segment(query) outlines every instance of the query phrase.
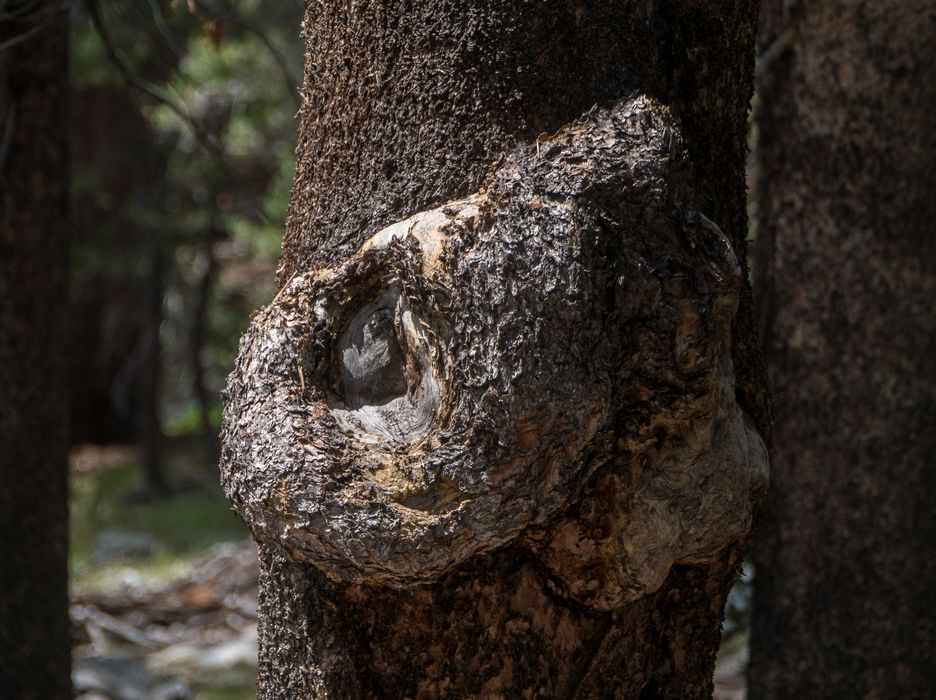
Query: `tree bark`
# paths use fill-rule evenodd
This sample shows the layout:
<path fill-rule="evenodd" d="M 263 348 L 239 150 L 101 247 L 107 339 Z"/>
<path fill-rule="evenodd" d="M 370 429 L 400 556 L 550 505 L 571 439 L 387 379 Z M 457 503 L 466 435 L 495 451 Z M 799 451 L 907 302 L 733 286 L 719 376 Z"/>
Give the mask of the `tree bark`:
<path fill-rule="evenodd" d="M 0 687 L 5 697 L 54 699 L 71 697 L 70 650 L 67 590 L 67 385 L 62 334 L 67 287 L 67 151 L 66 146 L 67 16 L 55 2 L 32 4 L 29 16 L 17 16 L 16 7 L 5 7 L 0 29 L 0 109 L 0 446 L 0 527 L 5 535 L 0 540 Z"/>
<path fill-rule="evenodd" d="M 757 547 L 750 677 L 751 698 L 926 698 L 936 685 L 936 563 L 933 559 L 936 433 L 931 429 L 936 409 L 936 252 L 933 239 L 936 88 L 936 8 L 925 0 L 795 2 L 776 0 L 764 4 L 762 46 L 789 46 L 762 75 L 759 115 L 758 257 L 763 261 L 768 358 L 775 397 L 777 433 L 770 497 Z"/>
<path fill-rule="evenodd" d="M 254 316 L 226 393 L 221 475 L 228 495 L 260 542 L 261 562 L 260 697 L 709 697 L 724 600 L 738 568 L 766 476 L 767 405 L 745 273 L 745 124 L 751 84 L 755 3 L 572 3 L 442 2 L 419 6 L 389 1 L 308 4 L 304 25 L 308 51 L 295 182 L 274 303 Z"/>

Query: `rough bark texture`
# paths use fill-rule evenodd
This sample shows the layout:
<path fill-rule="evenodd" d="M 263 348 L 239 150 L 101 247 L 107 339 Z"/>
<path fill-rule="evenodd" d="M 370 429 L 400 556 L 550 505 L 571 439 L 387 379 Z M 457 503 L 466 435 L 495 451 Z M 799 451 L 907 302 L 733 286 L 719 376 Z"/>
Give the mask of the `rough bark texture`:
<path fill-rule="evenodd" d="M 744 143 L 753 43 L 754 3 L 486 2 L 391 2 L 308 3 L 305 24 L 308 51 L 297 172 L 275 303 L 255 316 L 228 388 L 221 470 L 229 496 L 262 544 L 260 697 L 708 697 L 724 599 L 739 561 L 765 474 L 763 436 L 770 432 L 745 276 Z"/>
<path fill-rule="evenodd" d="M 66 297 L 67 205 L 66 117 L 67 19 L 56 3 L 40 3 L 36 13 L 46 21 L 16 44 L 0 50 L 0 532 L 0 682 L 0 696 L 15 698 L 57 699 L 70 697 L 70 648 L 67 595 L 67 380 L 64 369 L 63 314 Z M 34 30 L 36 21 L 12 21 L 7 14 L 0 22 L 0 44 Z M 4 5 L 2 10 L 15 16 L 18 5 Z"/>
<path fill-rule="evenodd" d="M 936 154 L 936 7 L 928 0 L 769 2 L 764 9 L 763 46 L 786 34 L 790 46 L 763 76 L 759 122 L 759 234 L 763 243 L 769 361 L 775 394 L 777 435 L 770 499 L 757 548 L 750 691 L 752 698 L 930 698 L 936 685 L 936 522 L 931 511 L 936 492 L 934 417 L 936 413 L 936 252 L 934 245 Z"/>

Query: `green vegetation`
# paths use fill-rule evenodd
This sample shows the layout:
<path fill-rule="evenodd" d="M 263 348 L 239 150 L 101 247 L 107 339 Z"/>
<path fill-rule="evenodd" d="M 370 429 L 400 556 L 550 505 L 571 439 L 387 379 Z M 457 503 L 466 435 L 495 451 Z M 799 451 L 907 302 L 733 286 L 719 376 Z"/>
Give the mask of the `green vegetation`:
<path fill-rule="evenodd" d="M 219 489 L 206 479 L 177 494 L 166 498 L 150 499 L 142 497 L 140 470 L 133 462 L 125 465 L 73 474 L 71 480 L 71 575 L 73 584 L 80 588 L 107 588 L 124 581 L 128 572 L 145 581 L 162 580 L 178 574 L 215 544 L 248 537 L 247 530 L 231 511 Z"/>
<path fill-rule="evenodd" d="M 295 162 L 296 119 L 303 52 L 299 32 L 303 4 L 230 0 L 226 2 L 138 3 L 121 0 L 97 0 L 75 5 L 71 35 L 72 149 L 71 170 L 74 228 L 72 240 L 72 316 L 81 333 L 73 361 L 76 442 L 84 442 L 145 442 L 140 432 L 157 422 L 166 436 L 216 433 L 222 386 L 233 361 L 239 337 L 251 312 L 270 299 Z M 159 386 L 155 409 L 149 388 L 154 381 Z"/>
<path fill-rule="evenodd" d="M 134 445 L 136 449 L 87 447 L 75 451 L 81 464 L 71 470 L 70 577 L 85 635 L 78 637 L 76 659 L 119 667 L 128 680 L 136 672 L 119 659 L 123 654 L 150 665 L 149 675 L 183 678 L 198 699 L 209 700 L 252 699 L 254 670 L 250 652 L 255 622 L 249 601 L 229 611 L 227 598 L 250 599 L 255 566 L 225 552 L 250 550 L 216 546 L 250 537 L 221 494 L 215 469 L 221 392 L 250 312 L 270 300 L 295 161 L 297 93 L 302 73 L 301 2 L 266 3 L 255 0 L 195 0 L 141 3 L 128 0 L 89 0 L 71 5 L 69 128 L 72 208 L 70 297 L 72 437 L 74 445 Z M 227 555 L 241 565 L 236 596 L 219 581 L 229 575 Z M 110 623 L 155 635 L 153 644 L 137 644 Z M 196 662 L 213 645 L 220 656 L 206 673 Z M 206 564 L 220 558 L 222 568 L 209 583 L 200 578 Z M 211 615 L 199 608 L 201 595 L 214 600 Z M 183 655 L 160 668 L 154 657 Z"/>
<path fill-rule="evenodd" d="M 256 697 L 255 692 L 252 687 L 246 688 L 242 686 L 217 686 L 213 687 L 200 685 L 195 688 L 199 700 L 252 700 Z"/>

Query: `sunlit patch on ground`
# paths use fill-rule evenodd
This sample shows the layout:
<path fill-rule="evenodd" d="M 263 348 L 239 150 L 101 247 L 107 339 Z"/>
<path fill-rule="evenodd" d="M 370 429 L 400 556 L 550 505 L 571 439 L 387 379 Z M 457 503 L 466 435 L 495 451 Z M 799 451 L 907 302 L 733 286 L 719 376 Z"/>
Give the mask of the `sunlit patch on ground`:
<path fill-rule="evenodd" d="M 150 499 L 141 490 L 135 452 L 122 448 L 84 448 L 73 456 L 71 478 L 71 614 L 75 639 L 73 680 L 78 698 L 126 700 L 215 699 L 253 698 L 256 667 L 256 603 L 257 565 L 255 547 L 226 504 L 214 480 L 198 480 L 174 495 Z"/>

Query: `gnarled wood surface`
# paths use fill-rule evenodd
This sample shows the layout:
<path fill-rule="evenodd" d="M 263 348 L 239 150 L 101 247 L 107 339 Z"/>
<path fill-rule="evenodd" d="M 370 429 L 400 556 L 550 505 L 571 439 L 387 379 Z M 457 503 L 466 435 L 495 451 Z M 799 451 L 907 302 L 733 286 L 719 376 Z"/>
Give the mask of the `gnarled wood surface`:
<path fill-rule="evenodd" d="M 222 472 L 228 495 L 261 544 L 261 697 L 706 697 L 709 693 L 723 603 L 765 485 L 768 420 L 753 347 L 744 261 L 743 150 L 753 14 L 748 2 L 717 11 L 690 3 L 676 11 L 666 3 L 439 3 L 412 8 L 390 1 L 329 6 L 309 3 L 305 27 L 309 50 L 297 172 L 276 300 L 253 318 L 227 391 Z"/>
<path fill-rule="evenodd" d="M 509 544 L 532 528 L 545 529 L 546 563 L 565 590 L 583 603 L 609 609 L 658 589 L 673 563 L 705 560 L 749 532 L 754 502 L 766 486 L 766 448 L 736 402 L 729 344 L 739 288 L 739 268 L 730 244 L 718 227 L 686 204 L 685 158 L 680 131 L 668 110 L 643 97 L 592 113 L 549 138 L 518 149 L 477 196 L 422 213 L 380 232 L 340 265 L 296 275 L 250 325 L 227 394 L 223 475 L 228 495 L 261 541 L 277 545 L 340 581 L 398 586 L 434 581 L 470 557 Z M 608 473 L 605 488 L 609 520 L 599 536 L 588 536 L 577 519 L 550 528 L 599 468 Z"/>

